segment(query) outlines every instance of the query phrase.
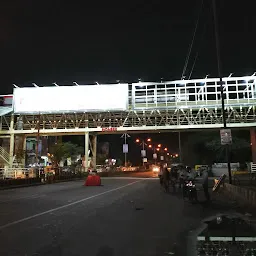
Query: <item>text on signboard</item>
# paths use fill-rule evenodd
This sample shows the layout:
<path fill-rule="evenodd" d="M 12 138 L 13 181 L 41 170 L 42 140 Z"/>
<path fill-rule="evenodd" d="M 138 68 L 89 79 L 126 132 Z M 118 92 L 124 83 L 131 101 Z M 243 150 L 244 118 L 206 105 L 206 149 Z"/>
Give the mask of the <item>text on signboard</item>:
<path fill-rule="evenodd" d="M 106 127 L 101 129 L 103 130 L 101 131 L 106 132 L 110 132 L 117 131 L 117 128 L 115 127 Z"/>

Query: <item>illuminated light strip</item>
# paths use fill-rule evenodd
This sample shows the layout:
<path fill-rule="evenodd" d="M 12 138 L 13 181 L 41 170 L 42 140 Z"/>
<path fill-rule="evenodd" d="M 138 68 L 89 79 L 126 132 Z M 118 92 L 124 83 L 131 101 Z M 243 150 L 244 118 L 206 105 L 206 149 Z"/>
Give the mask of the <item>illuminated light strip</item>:
<path fill-rule="evenodd" d="M 209 237 L 210 241 L 233 241 L 233 238 L 231 237 Z"/>
<path fill-rule="evenodd" d="M 242 241 L 255 242 L 256 241 L 256 237 L 235 237 L 235 241 Z"/>
<path fill-rule="evenodd" d="M 233 241 L 233 238 L 231 237 L 209 237 L 209 240 L 212 241 Z M 206 240 L 205 236 L 198 236 L 197 239 L 197 241 L 204 241 Z"/>

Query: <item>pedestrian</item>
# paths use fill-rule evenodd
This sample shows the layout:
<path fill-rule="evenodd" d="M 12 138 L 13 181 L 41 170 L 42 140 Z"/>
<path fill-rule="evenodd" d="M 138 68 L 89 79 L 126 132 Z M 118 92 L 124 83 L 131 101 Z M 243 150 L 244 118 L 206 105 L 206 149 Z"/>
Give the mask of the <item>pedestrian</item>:
<path fill-rule="evenodd" d="M 187 172 L 184 166 L 179 166 L 179 188 L 183 187 L 184 183 L 187 178 Z"/>
<path fill-rule="evenodd" d="M 169 185 L 170 175 L 166 164 L 165 166 L 164 164 L 163 169 L 163 184 L 166 191 L 167 193 L 169 190 Z"/>
<path fill-rule="evenodd" d="M 162 164 L 160 165 L 159 176 L 158 174 L 159 177 L 160 185 L 164 184 L 163 183 L 163 175 L 164 169 Z"/>
<path fill-rule="evenodd" d="M 204 167 L 202 174 L 202 184 L 204 192 L 205 197 L 208 203 L 210 201 L 210 197 L 208 189 L 208 170 L 205 168 Z"/>

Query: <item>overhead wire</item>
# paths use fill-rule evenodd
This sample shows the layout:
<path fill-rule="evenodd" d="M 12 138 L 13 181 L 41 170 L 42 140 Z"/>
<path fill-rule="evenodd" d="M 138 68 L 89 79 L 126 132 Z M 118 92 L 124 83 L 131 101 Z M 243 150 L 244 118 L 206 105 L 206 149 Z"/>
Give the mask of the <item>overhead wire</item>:
<path fill-rule="evenodd" d="M 188 79 L 191 79 L 191 77 L 195 67 L 199 54 L 199 52 L 201 48 L 202 42 L 204 38 L 206 29 L 209 21 L 209 18 L 205 20 L 204 23 L 204 27 L 202 32 L 201 37 L 198 44 L 198 48 L 195 56 L 194 59 L 191 69 L 190 73 L 188 77 Z M 208 15 L 209 13 L 206 12 L 205 14 L 206 18 L 210 16 Z M 208 12 L 212 12 L 209 10 L 208 8 Z"/>
<path fill-rule="evenodd" d="M 181 78 L 182 79 L 184 78 L 187 68 L 190 56 L 193 46 L 197 30 L 201 14 L 203 8 L 204 0 L 202 0 L 201 3 L 199 12 L 196 23 L 192 39 L 191 43 L 188 50 L 188 54 L 187 54 L 185 62 L 182 73 Z"/>
<path fill-rule="evenodd" d="M 204 34 L 206 30 L 207 22 L 204 24 L 204 27 L 199 43 L 198 49 L 195 56 L 193 63 L 188 79 L 190 79 L 192 75 L 197 59 L 199 54 L 200 49 L 204 36 Z"/>

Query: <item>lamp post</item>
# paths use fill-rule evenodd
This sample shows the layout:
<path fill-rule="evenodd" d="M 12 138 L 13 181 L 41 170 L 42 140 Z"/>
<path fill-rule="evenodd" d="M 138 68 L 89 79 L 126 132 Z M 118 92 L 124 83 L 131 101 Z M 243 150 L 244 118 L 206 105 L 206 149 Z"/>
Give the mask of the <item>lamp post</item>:
<path fill-rule="evenodd" d="M 156 164 L 157 157 L 156 152 L 156 147 L 154 145 L 150 144 L 147 146 L 153 150 L 153 158 L 155 161 L 155 166 Z"/>
<path fill-rule="evenodd" d="M 218 22 L 216 6 L 216 0 L 212 0 L 213 10 L 214 21 L 215 31 L 215 35 L 216 49 L 217 59 L 218 71 L 220 82 L 220 88 L 221 98 L 222 110 L 223 124 L 225 130 L 227 127 L 226 118 L 225 105 L 223 89 L 222 72 L 221 62 L 220 49 L 219 37 Z M 231 168 L 230 159 L 230 154 L 229 145 L 227 144 L 225 145 L 227 162 L 229 178 L 229 183 L 232 184 Z"/>
<path fill-rule="evenodd" d="M 125 133 L 120 137 L 123 138 L 124 138 L 123 151 L 125 158 L 125 168 L 127 165 L 127 157 L 128 149 L 127 138 L 131 137 L 130 136 L 129 134 Z"/>
<path fill-rule="evenodd" d="M 140 139 L 136 139 L 136 143 L 140 143 L 140 144 L 142 147 L 141 155 L 142 157 L 143 167 L 145 164 L 144 159 L 146 156 L 146 151 L 145 146 L 147 146 L 147 143 L 143 140 L 141 141 Z M 149 138 L 148 137 L 147 142 L 151 142 L 151 138 Z"/>

